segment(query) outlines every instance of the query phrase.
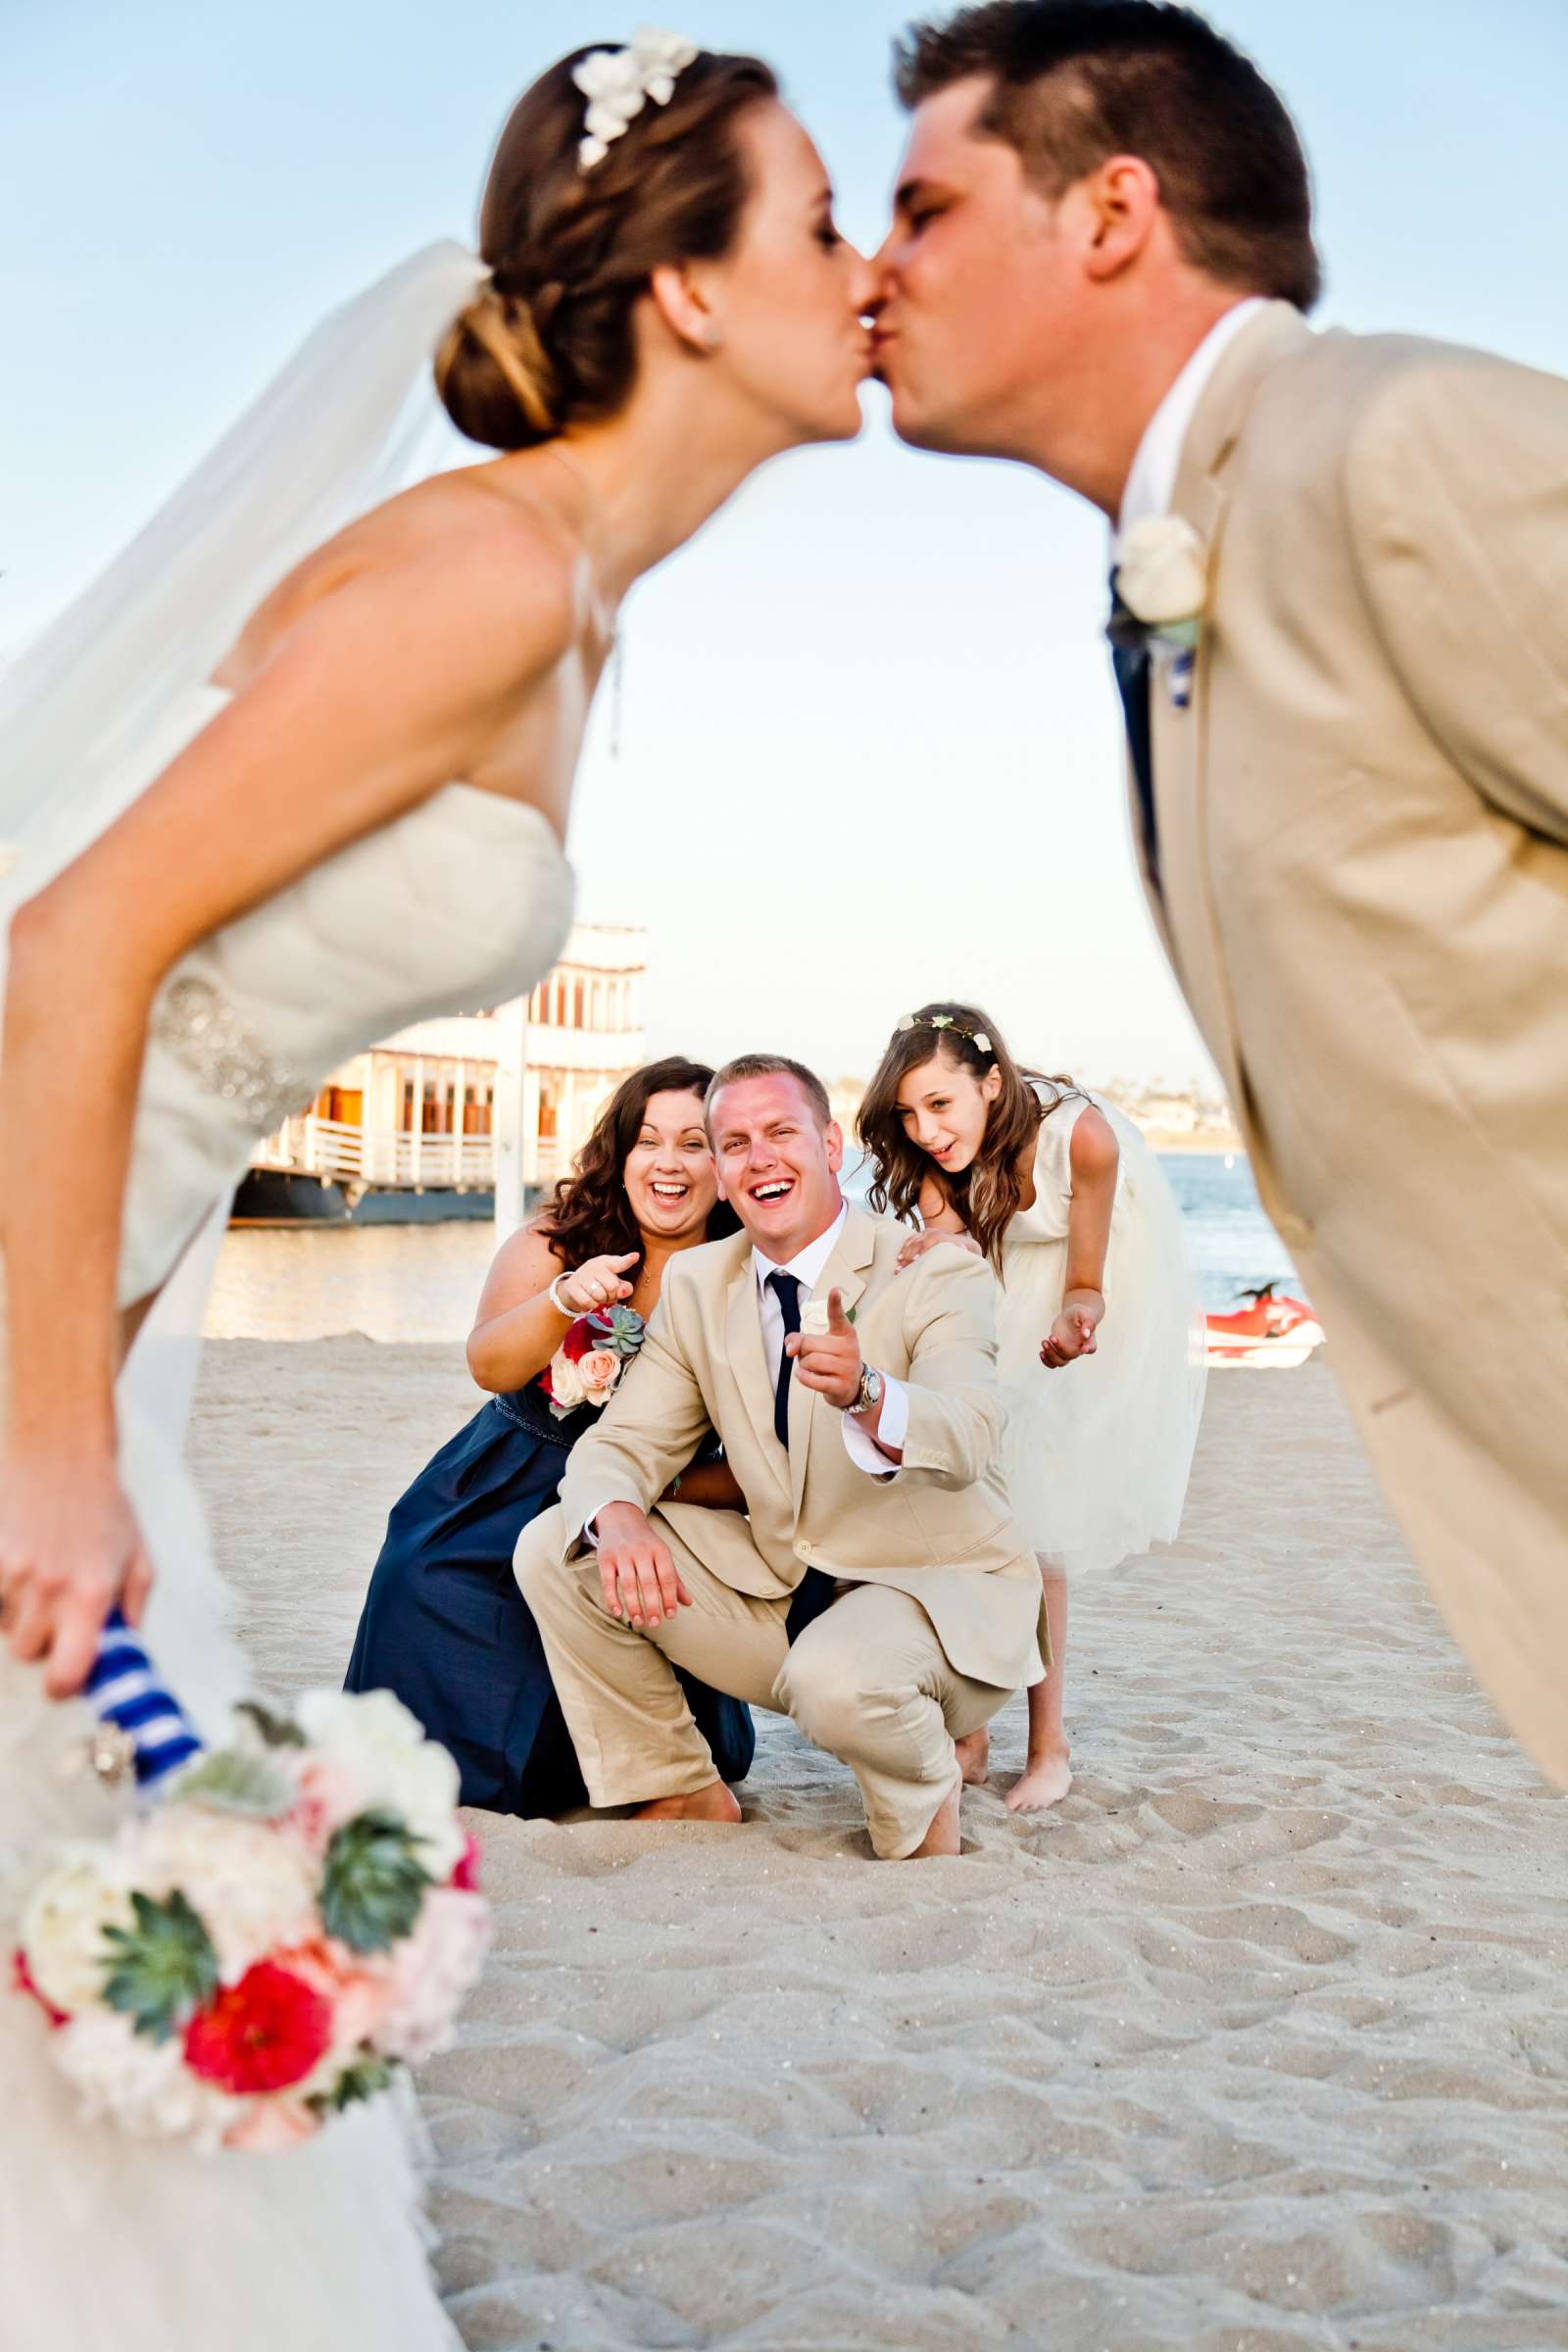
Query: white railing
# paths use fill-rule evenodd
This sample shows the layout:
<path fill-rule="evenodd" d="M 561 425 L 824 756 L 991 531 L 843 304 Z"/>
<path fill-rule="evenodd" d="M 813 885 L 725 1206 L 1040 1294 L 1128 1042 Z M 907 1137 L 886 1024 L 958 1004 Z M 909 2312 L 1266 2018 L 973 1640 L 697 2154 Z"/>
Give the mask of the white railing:
<path fill-rule="evenodd" d="M 490 1190 L 495 1184 L 495 1149 L 493 1137 L 405 1133 L 366 1129 L 306 1113 L 290 1119 L 258 1149 L 252 1164 L 260 1168 L 312 1175 L 359 1186 L 380 1185 L 406 1189 Z"/>
<path fill-rule="evenodd" d="M 553 1187 L 557 1180 L 567 1172 L 571 1157 L 559 1138 L 541 1138 L 536 1140 L 530 1158 L 528 1182 L 547 1188 Z"/>

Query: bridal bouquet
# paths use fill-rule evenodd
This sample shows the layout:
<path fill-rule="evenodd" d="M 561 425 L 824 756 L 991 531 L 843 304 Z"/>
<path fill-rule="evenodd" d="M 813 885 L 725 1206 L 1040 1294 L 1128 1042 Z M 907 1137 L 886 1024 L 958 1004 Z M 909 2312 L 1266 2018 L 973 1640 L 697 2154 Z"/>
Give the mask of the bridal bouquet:
<path fill-rule="evenodd" d="M 460 2002 L 478 1975 L 489 1934 L 488 1908 L 476 1887 L 476 1850 L 457 1818 L 458 1767 L 389 1691 L 353 1695 L 322 1691 L 306 1696 L 289 1719 L 251 1705 L 238 1710 L 231 1740 L 170 1776 L 167 1794 L 103 1842 L 74 1844 L 59 1854 L 24 1910 L 15 1981 L 43 2007 L 52 2023 L 51 2053 L 90 2116 L 110 2118 L 129 2133 L 184 2140 L 202 2149 L 282 2150 L 312 2135 L 334 2114 L 388 2087 L 399 2069 L 450 2044 Z"/>
<path fill-rule="evenodd" d="M 643 1345 L 646 1329 L 644 1318 L 628 1307 L 616 1305 L 581 1316 L 571 1324 L 538 1384 L 549 1399 L 552 1416 L 562 1420 L 585 1403 L 602 1409 L 615 1390 L 625 1370 Z"/>

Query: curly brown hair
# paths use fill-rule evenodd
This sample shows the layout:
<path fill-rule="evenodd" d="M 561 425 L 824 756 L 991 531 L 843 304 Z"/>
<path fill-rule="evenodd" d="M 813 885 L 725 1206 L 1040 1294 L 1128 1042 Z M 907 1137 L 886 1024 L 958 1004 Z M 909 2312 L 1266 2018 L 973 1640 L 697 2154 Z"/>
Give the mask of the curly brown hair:
<path fill-rule="evenodd" d="M 1068 1097 L 1081 1093 L 1069 1076 L 1050 1077 L 1014 1062 L 996 1025 L 981 1008 L 955 1001 L 937 1001 L 923 1006 L 891 1038 L 858 1110 L 857 1127 L 872 1168 L 868 1200 L 872 1210 L 911 1222 L 925 1184 L 937 1185 L 988 1258 L 1000 1266 L 1004 1236 L 1024 1196 L 1024 1168 L 1042 1122 Z M 908 1137 L 897 1101 L 902 1080 L 935 1055 L 980 1082 L 995 1068 L 1002 1072 L 1002 1090 L 990 1108 L 981 1149 L 968 1168 L 950 1176 Z M 1052 1089 L 1049 1101 L 1037 1090 Z"/>
<path fill-rule="evenodd" d="M 713 1074 L 710 1067 L 680 1056 L 671 1056 L 644 1065 L 629 1075 L 610 1098 L 576 1158 L 571 1175 L 557 1182 L 553 1200 L 537 1221 L 568 1272 L 601 1254 L 623 1255 L 642 1252 L 642 1238 L 630 1208 L 624 1185 L 624 1165 L 639 1137 L 650 1100 L 661 1093 L 692 1093 L 701 1104 Z M 707 1239 L 717 1240 L 738 1230 L 739 1221 L 732 1207 L 719 1200 L 709 1218 Z"/>
<path fill-rule="evenodd" d="M 779 94 L 775 74 L 757 58 L 703 52 L 680 73 L 667 105 L 647 105 L 598 165 L 585 172 L 577 160 L 587 102 L 571 77 L 592 45 L 562 58 L 522 95 L 504 128 L 491 167 L 481 209 L 480 252 L 494 273 L 455 322 L 435 356 L 436 388 L 457 427 L 481 446 L 514 451 L 549 440 L 572 424 L 604 420 L 619 412 L 634 387 L 637 353 L 635 314 L 657 268 L 691 261 L 722 259 L 734 245 L 752 188 L 735 126 L 745 111 Z"/>

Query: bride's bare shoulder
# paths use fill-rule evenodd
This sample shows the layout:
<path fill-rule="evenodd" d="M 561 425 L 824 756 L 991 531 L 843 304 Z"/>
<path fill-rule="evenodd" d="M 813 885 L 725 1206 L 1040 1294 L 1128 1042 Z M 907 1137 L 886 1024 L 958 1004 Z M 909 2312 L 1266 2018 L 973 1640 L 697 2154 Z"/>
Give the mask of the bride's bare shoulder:
<path fill-rule="evenodd" d="M 220 682 L 239 688 L 308 614 L 347 589 L 371 583 L 421 612 L 440 612 L 444 627 L 468 618 L 503 627 L 517 645 L 555 645 L 563 653 L 588 623 L 591 602 L 587 564 L 580 539 L 546 503 L 517 498 L 492 485 L 489 463 L 431 477 L 381 505 L 340 531 L 294 567 L 257 608 L 220 672 Z"/>

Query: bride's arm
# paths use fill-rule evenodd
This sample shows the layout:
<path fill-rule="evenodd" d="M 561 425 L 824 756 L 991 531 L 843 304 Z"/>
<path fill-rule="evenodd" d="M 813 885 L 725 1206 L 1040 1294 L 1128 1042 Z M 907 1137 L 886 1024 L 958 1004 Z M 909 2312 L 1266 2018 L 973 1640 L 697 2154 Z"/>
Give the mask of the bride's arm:
<path fill-rule="evenodd" d="M 574 582 L 562 547 L 499 505 L 496 518 L 414 562 L 361 575 L 313 605 L 277 644 L 255 678 L 109 831 L 13 917 L 0 1087 L 0 1232 L 8 1287 L 9 1422 L 0 1508 L 0 1588 L 15 1654 L 49 1659 L 48 1687 L 56 1695 L 77 1688 L 91 1663 L 104 1616 L 119 1596 L 138 1609 L 147 1582 L 135 1528 L 116 1476 L 117 1279 L 122 1196 L 148 1014 L 162 976 L 190 946 L 349 844 L 485 761 L 537 684 L 560 663 L 575 636 Z"/>

